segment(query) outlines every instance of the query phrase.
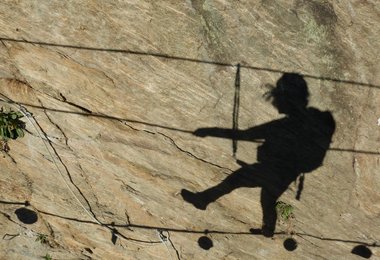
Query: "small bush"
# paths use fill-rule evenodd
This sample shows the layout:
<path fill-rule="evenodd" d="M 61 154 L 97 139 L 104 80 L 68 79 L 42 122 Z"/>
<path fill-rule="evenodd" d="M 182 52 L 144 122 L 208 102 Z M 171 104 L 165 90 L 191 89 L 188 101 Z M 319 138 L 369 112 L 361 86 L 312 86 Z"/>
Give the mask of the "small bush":
<path fill-rule="evenodd" d="M 39 233 L 38 235 L 37 233 L 37 237 L 35 241 L 39 242 L 43 244 L 44 244 L 48 243 L 48 239 L 47 235 Z"/>
<path fill-rule="evenodd" d="M 285 221 L 289 220 L 289 218 L 293 218 L 294 216 L 293 211 L 293 207 L 291 205 L 281 201 L 278 201 L 276 204 L 276 209 L 282 220 Z"/>
<path fill-rule="evenodd" d="M 23 117 L 23 113 L 14 111 L 11 110 L 7 112 L 2 107 L 0 110 L 0 137 L 4 140 L 12 139 L 16 139 L 19 137 L 23 137 L 24 135 L 25 123 L 19 119 Z"/>
<path fill-rule="evenodd" d="M 0 109 L 0 149 L 3 151 L 7 152 L 9 151 L 8 142 L 9 139 L 16 139 L 24 136 L 25 123 L 19 119 L 23 117 L 23 115 L 21 112 L 11 111 L 13 110 L 6 111 L 2 106 Z"/>
<path fill-rule="evenodd" d="M 52 260 L 52 257 L 47 253 L 46 255 L 42 257 L 43 259 L 48 260 Z"/>

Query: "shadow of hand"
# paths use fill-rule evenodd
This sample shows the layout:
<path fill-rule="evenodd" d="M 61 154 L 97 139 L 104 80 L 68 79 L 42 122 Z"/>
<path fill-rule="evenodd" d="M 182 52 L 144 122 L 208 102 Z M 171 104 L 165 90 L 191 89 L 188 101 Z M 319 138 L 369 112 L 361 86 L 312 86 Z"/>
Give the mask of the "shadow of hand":
<path fill-rule="evenodd" d="M 213 131 L 211 130 L 215 128 L 200 128 L 196 130 L 192 133 L 192 134 L 199 137 L 205 137 L 209 135 L 209 134 Z"/>

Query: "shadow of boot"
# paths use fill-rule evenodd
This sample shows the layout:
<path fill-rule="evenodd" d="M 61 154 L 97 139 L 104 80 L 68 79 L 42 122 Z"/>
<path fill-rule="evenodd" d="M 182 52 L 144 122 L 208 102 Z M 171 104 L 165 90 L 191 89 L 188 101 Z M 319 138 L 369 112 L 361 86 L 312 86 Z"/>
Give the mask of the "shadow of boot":
<path fill-rule="evenodd" d="M 183 199 L 187 202 L 191 204 L 196 208 L 202 210 L 206 210 L 208 204 L 204 199 L 199 193 L 194 193 L 185 189 L 182 189 L 181 191 L 181 195 Z"/>
<path fill-rule="evenodd" d="M 274 227 L 266 226 L 268 225 L 263 225 L 261 231 L 263 236 L 270 238 L 274 236 Z"/>

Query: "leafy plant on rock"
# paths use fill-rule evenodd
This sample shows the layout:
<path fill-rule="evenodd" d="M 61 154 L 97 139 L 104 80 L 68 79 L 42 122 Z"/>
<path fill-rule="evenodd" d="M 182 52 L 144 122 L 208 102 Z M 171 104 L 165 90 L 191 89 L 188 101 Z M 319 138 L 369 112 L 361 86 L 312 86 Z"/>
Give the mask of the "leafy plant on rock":
<path fill-rule="evenodd" d="M 43 244 L 44 244 L 48 243 L 48 238 L 46 234 L 44 234 L 38 233 L 35 241 L 39 242 Z"/>
<path fill-rule="evenodd" d="M 281 220 L 287 225 L 286 232 L 287 234 L 291 234 L 293 233 L 294 225 L 293 220 L 295 220 L 295 216 L 293 212 L 294 209 L 292 205 L 286 203 L 281 201 L 277 201 L 275 206 L 277 213 L 280 217 Z"/>
<path fill-rule="evenodd" d="M 0 149 L 3 151 L 7 152 L 9 151 L 8 140 L 11 139 L 16 139 L 24 136 L 25 123 L 21 120 L 20 120 L 23 116 L 24 115 L 20 112 L 14 111 L 11 110 L 7 111 L 2 107 L 0 109 L 0 145 L 1 145 Z"/>
<path fill-rule="evenodd" d="M 281 201 L 277 201 L 279 202 L 276 202 L 276 209 L 282 220 L 286 221 L 290 219 L 288 218 L 294 217 L 293 211 L 293 207 L 291 205 Z"/>
<path fill-rule="evenodd" d="M 43 259 L 48 260 L 52 260 L 52 257 L 47 253 L 46 255 L 42 257 Z"/>

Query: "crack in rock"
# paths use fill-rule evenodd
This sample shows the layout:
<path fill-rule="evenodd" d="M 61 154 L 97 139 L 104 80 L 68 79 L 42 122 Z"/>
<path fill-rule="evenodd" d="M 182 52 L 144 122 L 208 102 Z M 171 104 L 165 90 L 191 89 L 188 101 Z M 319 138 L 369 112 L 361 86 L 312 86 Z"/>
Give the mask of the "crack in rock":
<path fill-rule="evenodd" d="M 154 135 L 157 133 L 144 129 L 139 129 L 132 126 L 126 122 L 122 120 L 118 120 L 121 122 L 125 125 L 132 129 L 132 130 L 137 131 L 142 131 L 152 135 Z"/>
<path fill-rule="evenodd" d="M 117 230 L 111 227 L 110 225 L 102 223 L 97 217 L 95 213 L 93 211 L 91 205 L 86 197 L 81 190 L 75 183 L 72 178 L 71 174 L 67 166 L 63 161 L 53 144 L 48 138 L 47 134 L 35 118 L 32 115 L 32 117 L 36 124 L 47 140 L 48 143 L 51 148 L 61 164 L 64 168 L 69 179 L 72 184 L 77 190 L 85 201 L 89 209 L 88 212 L 90 212 L 92 216 L 98 223 L 95 223 L 108 229 L 113 232 L 120 237 L 124 239 L 129 241 L 133 241 L 142 243 L 153 244 L 158 242 L 156 241 L 147 241 L 128 237 L 122 234 Z M 25 108 L 26 112 L 31 113 L 29 112 L 28 112 Z M 12 221 L 10 217 L 8 218 Z M 4 216 L 8 216 L 7 214 Z"/>
<path fill-rule="evenodd" d="M 156 133 L 163 136 L 167 139 L 180 151 L 185 154 L 197 160 L 207 164 L 211 165 L 220 169 L 222 169 L 229 172 L 230 173 L 234 171 L 230 169 L 219 165 L 208 161 L 198 157 L 190 152 L 185 150 L 178 146 L 174 140 L 170 137 L 160 132 L 158 132 Z"/>
<path fill-rule="evenodd" d="M 40 90 L 35 89 L 26 79 L 22 80 L 15 78 L 10 80 L 16 80 L 19 83 L 23 84 L 28 87 L 34 91 L 43 95 L 45 95 L 57 101 L 62 102 L 66 104 L 70 105 L 83 111 L 89 114 L 92 114 L 93 112 L 91 110 L 84 107 L 73 102 L 68 101 L 66 97 L 61 93 L 59 91 L 59 97 L 60 95 L 61 99 L 54 96 L 50 94 L 43 92 Z M 37 98 L 39 101 L 42 107 L 45 109 L 45 107 L 41 104 L 40 99 Z M 14 103 L 16 102 L 11 101 Z"/>
<path fill-rule="evenodd" d="M 19 223 L 13 220 L 10 215 L 4 212 L 0 211 L 0 215 L 1 214 L 11 222 L 17 225 L 25 230 L 28 229 Z"/>
<path fill-rule="evenodd" d="M 68 138 L 65 133 L 62 129 L 57 123 L 53 122 L 52 118 L 49 116 L 42 102 L 38 97 L 37 99 L 42 107 L 44 108 L 43 110 L 45 115 L 51 124 L 52 124 L 60 131 L 63 136 L 65 141 L 65 145 L 72 151 L 72 150 L 68 144 Z"/>
<path fill-rule="evenodd" d="M 141 196 L 141 195 L 140 191 L 137 190 L 132 187 L 124 182 L 123 180 L 118 178 L 118 179 L 115 180 L 120 181 L 121 181 L 123 185 L 121 187 L 127 191 L 137 196 Z"/>
<path fill-rule="evenodd" d="M 173 249 L 175 250 L 178 260 L 181 260 L 180 255 L 178 250 L 175 246 L 171 239 L 170 240 L 170 236 L 168 239 Z"/>
<path fill-rule="evenodd" d="M 124 213 L 127 219 L 126 224 L 127 222 L 127 226 L 125 228 L 133 232 L 135 231 L 130 227 L 132 223 L 131 223 L 129 214 L 128 213 L 126 209 Z"/>
<path fill-rule="evenodd" d="M 3 157 L 3 158 L 7 157 L 11 160 L 13 164 L 17 165 L 17 163 L 15 159 L 8 153 L 10 152 L 2 151 L 1 151 L 4 156 Z"/>
<path fill-rule="evenodd" d="M 152 135 L 156 135 L 156 134 L 164 136 L 167 139 L 180 151 L 185 154 L 197 160 L 202 162 L 224 170 L 229 172 L 229 173 L 233 172 L 233 170 L 219 165 L 200 158 L 192 153 L 183 149 L 177 145 L 175 141 L 170 137 L 160 132 L 153 132 L 148 130 L 142 129 L 138 129 L 125 122 L 124 123 L 124 124 L 133 130 L 138 131 L 142 131 Z"/>
<path fill-rule="evenodd" d="M 93 218 L 99 222 L 100 222 L 93 211 L 91 205 L 86 197 L 81 190 L 75 183 L 73 180 L 72 176 L 67 166 L 63 161 L 53 144 L 49 139 L 47 134 L 36 119 L 35 119 L 33 115 L 32 117 L 42 133 L 45 137 L 46 138 L 49 145 L 58 159 L 61 164 L 64 168 L 66 173 L 69 178 L 69 179 L 72 184 L 76 189 L 79 193 L 86 203 Z"/>
<path fill-rule="evenodd" d="M 62 99 L 61 101 L 60 99 L 50 96 L 53 98 L 60 101 L 75 107 L 87 113 L 91 114 L 94 113 L 90 110 L 82 106 L 69 101 L 67 99 L 62 93 L 59 93 L 59 94 Z"/>
<path fill-rule="evenodd" d="M 177 259 L 180 260 L 181 260 L 180 255 L 178 250 L 175 246 L 173 242 L 170 237 L 170 232 L 168 230 L 164 230 L 167 232 L 167 236 L 166 237 L 163 233 L 163 230 L 158 230 L 160 238 L 162 241 L 162 242 L 166 244 L 166 241 L 169 241 L 170 244 L 173 249 L 176 253 Z M 170 250 L 169 253 L 170 255 Z M 169 251 L 169 248 L 168 249 Z"/>

